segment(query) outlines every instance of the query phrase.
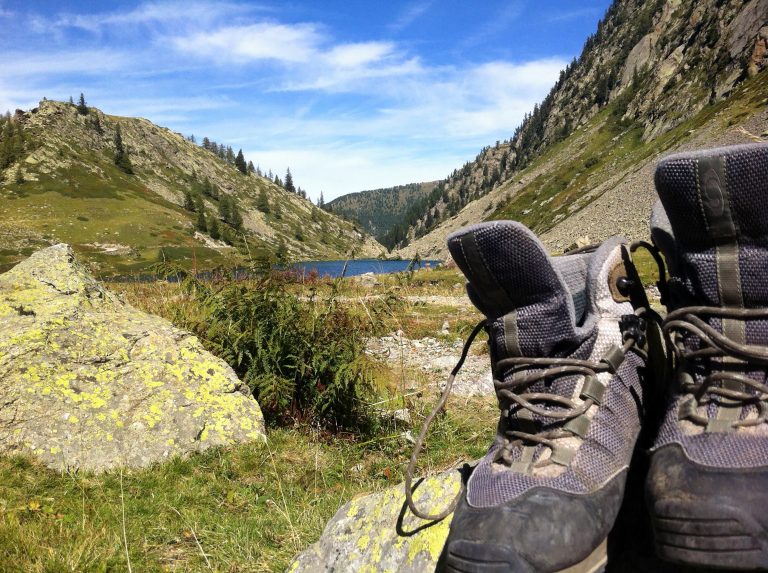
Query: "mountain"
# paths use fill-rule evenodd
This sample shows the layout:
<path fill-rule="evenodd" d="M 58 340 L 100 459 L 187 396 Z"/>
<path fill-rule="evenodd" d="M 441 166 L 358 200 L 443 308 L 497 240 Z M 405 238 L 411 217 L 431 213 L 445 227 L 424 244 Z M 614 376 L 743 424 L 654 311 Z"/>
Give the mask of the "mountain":
<path fill-rule="evenodd" d="M 483 220 L 509 218 L 520 220 L 544 236 L 552 250 L 564 248 L 585 234 L 595 241 L 618 232 L 638 237 L 647 235 L 647 206 L 653 203 L 653 186 L 649 168 L 660 155 L 678 149 L 705 147 L 750 139 L 735 128 L 749 126 L 760 135 L 767 91 L 765 69 L 768 64 L 768 0 L 653 0 L 615 0 L 598 25 L 596 33 L 588 38 L 580 56 L 564 69 L 547 97 L 529 113 L 510 139 L 482 150 L 480 154 L 437 185 L 440 195 L 408 230 L 406 239 L 399 244 L 401 256 L 447 256 L 444 239 L 453 228 Z"/>
<path fill-rule="evenodd" d="M 349 256 L 377 256 L 385 250 L 373 239 L 360 232 L 351 223 L 315 207 L 310 202 L 252 171 L 240 172 L 233 163 L 166 128 L 158 127 L 145 119 L 110 116 L 93 107 L 80 109 L 67 103 L 44 100 L 35 109 L 1 117 L 0 126 L 0 267 L 7 267 L 42 246 L 66 241 L 101 274 L 113 274 L 141 270 L 160 260 L 171 260 L 188 267 L 206 268 L 222 264 L 238 264 L 255 257 L 272 256 L 297 259 L 337 258 Z M 118 128 L 126 162 L 116 158 Z"/>
<path fill-rule="evenodd" d="M 430 183 L 417 183 L 353 193 L 338 197 L 326 205 L 326 209 L 349 220 L 356 221 L 369 233 L 388 248 L 401 241 L 411 222 L 416 220 L 431 202 L 429 196 L 437 182 Z"/>

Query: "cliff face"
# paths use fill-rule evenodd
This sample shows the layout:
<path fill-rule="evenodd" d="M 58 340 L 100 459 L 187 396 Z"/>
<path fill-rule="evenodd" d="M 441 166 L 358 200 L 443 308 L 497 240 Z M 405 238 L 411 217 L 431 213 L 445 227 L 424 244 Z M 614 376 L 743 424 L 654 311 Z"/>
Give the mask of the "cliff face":
<path fill-rule="evenodd" d="M 111 116 L 91 107 L 84 116 L 70 104 L 44 100 L 34 109 L 3 120 L 11 129 L 0 127 L 0 133 L 23 139 L 18 159 L 0 174 L 0 264 L 14 262 L 38 247 L 61 241 L 70 243 L 84 258 L 105 272 L 124 271 L 144 267 L 159 259 L 168 258 L 190 265 L 209 266 L 259 253 L 278 253 L 299 258 L 340 258 L 354 252 L 359 256 L 377 256 L 384 249 L 350 223 L 317 208 L 303 198 L 254 173 L 244 175 L 230 163 L 172 131 L 153 124 L 146 119 Z M 134 172 L 129 175 L 115 165 L 115 134 L 118 126 Z M 201 205 L 208 223 L 215 219 L 223 236 L 217 240 L 209 231 L 195 232 Z M 242 217 L 242 226 L 232 225 L 221 206 L 222 199 L 234 203 Z M 185 206 L 185 195 L 193 197 L 194 209 Z M 222 240 L 226 227 L 230 235 L 229 245 Z"/>
<path fill-rule="evenodd" d="M 409 229 L 402 254 L 417 252 L 436 254 L 445 252 L 437 246 L 448 232 L 444 223 L 456 217 L 473 221 L 502 216 L 523 216 L 527 208 L 514 199 L 529 180 L 524 176 L 547 154 L 556 154 L 566 146 L 579 160 L 557 185 L 563 188 L 574 185 L 574 172 L 616 169 L 615 157 L 607 167 L 603 162 L 606 149 L 594 149 L 589 157 L 584 157 L 583 146 L 602 138 L 605 146 L 625 142 L 627 133 L 632 135 L 632 148 L 648 146 L 648 153 L 668 148 L 670 133 L 683 124 L 699 125 L 708 109 L 728 101 L 742 83 L 760 75 L 768 64 L 768 0 L 658 0 L 647 2 L 636 0 L 616 0 L 585 45 L 581 55 L 564 70 L 548 96 L 527 117 L 509 140 L 483 149 L 474 161 L 466 164 L 437 186 L 443 193 Z M 543 231 L 559 223 L 557 211 L 538 230 Z M 570 202 L 595 190 L 582 186 L 577 194 L 569 193 Z M 671 137 L 680 145 L 682 137 Z M 467 207 L 478 200 L 481 206 Z M 582 147 L 574 146 L 574 141 L 581 141 Z M 567 156 L 558 161 L 569 163 Z M 427 241 L 419 239 L 429 234 Z"/>

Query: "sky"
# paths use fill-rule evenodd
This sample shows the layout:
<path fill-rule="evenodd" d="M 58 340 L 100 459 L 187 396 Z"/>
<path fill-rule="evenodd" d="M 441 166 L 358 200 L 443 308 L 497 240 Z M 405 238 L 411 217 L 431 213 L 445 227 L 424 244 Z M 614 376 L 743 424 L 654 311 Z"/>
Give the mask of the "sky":
<path fill-rule="evenodd" d="M 485 146 L 510 137 L 526 112 L 545 96 L 566 64 L 577 55 L 609 5 L 609 0 L 297 0 L 254 2 L 161 0 L 146 2 L 82 0 L 76 1 L 0 0 L 0 111 L 32 108 L 43 98 L 62 100 L 84 93 L 88 103 L 110 114 L 142 117 L 200 140 L 205 136 L 240 150 L 257 166 L 283 176 L 289 166 L 295 183 L 316 199 L 322 192 L 326 200 L 351 192 L 443 178 L 472 158 Z"/>

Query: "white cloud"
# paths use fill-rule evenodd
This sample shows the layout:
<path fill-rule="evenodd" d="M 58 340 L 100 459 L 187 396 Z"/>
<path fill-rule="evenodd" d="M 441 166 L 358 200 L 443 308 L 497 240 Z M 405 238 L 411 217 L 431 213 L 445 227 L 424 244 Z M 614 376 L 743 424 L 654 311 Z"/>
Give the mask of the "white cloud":
<path fill-rule="evenodd" d="M 393 44 L 386 42 L 364 42 L 366 43 L 342 44 L 334 47 L 326 53 L 324 58 L 332 67 L 349 68 L 359 67 L 375 63 L 393 54 L 394 48 Z"/>
<path fill-rule="evenodd" d="M 233 59 L 243 63 L 256 60 L 275 60 L 285 62 L 307 62 L 317 54 L 318 45 L 323 38 L 315 24 L 302 24 L 288 25 L 272 23 L 258 23 L 245 26 L 223 27 L 211 32 L 197 32 L 190 35 L 173 38 L 170 42 L 180 51 L 230 63 Z"/>
<path fill-rule="evenodd" d="M 412 24 L 425 13 L 427 12 L 434 2 L 434 0 L 422 0 L 414 3 L 406 7 L 395 21 L 389 27 L 391 31 L 396 33 L 401 31 L 408 27 Z"/>
<path fill-rule="evenodd" d="M 96 33 L 101 32 L 103 28 L 114 26 L 146 25 L 152 23 L 159 23 L 167 25 L 183 21 L 195 22 L 199 26 L 203 27 L 208 23 L 220 20 L 223 14 L 238 13 L 242 14 L 265 9 L 260 6 L 227 2 L 208 3 L 204 2 L 172 0 L 163 2 L 144 2 L 132 10 L 121 12 L 110 12 L 95 14 L 77 14 L 63 13 L 52 19 L 39 20 L 38 25 L 47 27 L 62 28 L 77 28 Z"/>
<path fill-rule="evenodd" d="M 590 16 L 600 12 L 600 8 L 596 7 L 587 7 L 585 8 L 578 8 L 571 10 L 560 11 L 552 13 L 546 17 L 546 21 L 552 23 L 565 22 Z"/>
<path fill-rule="evenodd" d="M 13 52 L 4 54 L 5 63 L 0 67 L 0 77 L 7 81 L 12 78 L 46 76 L 79 73 L 91 75 L 102 74 L 106 72 L 122 70 L 129 65 L 129 59 L 124 55 L 111 50 L 101 49 L 94 50 L 77 50 L 69 52 L 26 53 L 20 52 Z"/>

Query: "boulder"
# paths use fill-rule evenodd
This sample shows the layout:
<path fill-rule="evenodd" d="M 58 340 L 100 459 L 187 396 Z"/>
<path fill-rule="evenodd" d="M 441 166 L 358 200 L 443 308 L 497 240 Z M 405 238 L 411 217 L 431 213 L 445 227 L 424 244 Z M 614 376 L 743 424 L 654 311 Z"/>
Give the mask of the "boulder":
<path fill-rule="evenodd" d="M 263 418 L 257 402 L 250 396 L 231 368 L 223 361 L 208 353 L 194 336 L 176 328 L 163 319 L 136 310 L 106 290 L 77 263 L 69 246 L 61 244 L 41 250 L 0 277 L 0 451 L 32 453 L 49 466 L 58 469 L 79 468 L 98 472 L 116 466 L 138 467 L 179 455 L 216 446 L 264 438 Z"/>
<path fill-rule="evenodd" d="M 352 277 L 357 283 L 366 288 L 372 288 L 381 284 L 373 272 L 368 272 Z"/>
<path fill-rule="evenodd" d="M 319 540 L 296 558 L 286 571 L 293 573 L 348 573 L 359 572 L 372 573 L 395 572 L 401 573 L 434 572 L 441 557 L 453 515 L 438 522 L 428 522 L 415 517 L 406 507 L 403 484 L 387 490 L 354 499 L 342 507 L 327 525 Z M 650 526 L 643 497 L 643 492 L 648 463 L 644 452 L 638 451 L 630 468 L 623 504 L 615 525 L 608 538 L 608 562 L 606 572 L 617 571 L 623 573 L 680 573 L 679 566 L 662 562 L 655 556 Z M 414 497 L 419 508 L 430 513 L 438 513 L 447 507 L 460 489 L 462 475 L 466 480 L 471 472 L 474 461 L 460 469 L 449 470 L 418 482 Z"/>
<path fill-rule="evenodd" d="M 424 521 L 414 516 L 406 507 L 402 484 L 382 492 L 354 499 L 342 507 L 327 525 L 319 541 L 298 556 L 287 570 L 292 573 L 303 572 L 365 573 L 382 572 L 416 573 L 434 571 L 447 537 L 452 515 L 439 522 Z M 425 479 L 417 484 L 414 497 L 419 508 L 434 513 L 442 511 L 459 492 L 461 481 L 461 470 L 452 470 Z"/>

